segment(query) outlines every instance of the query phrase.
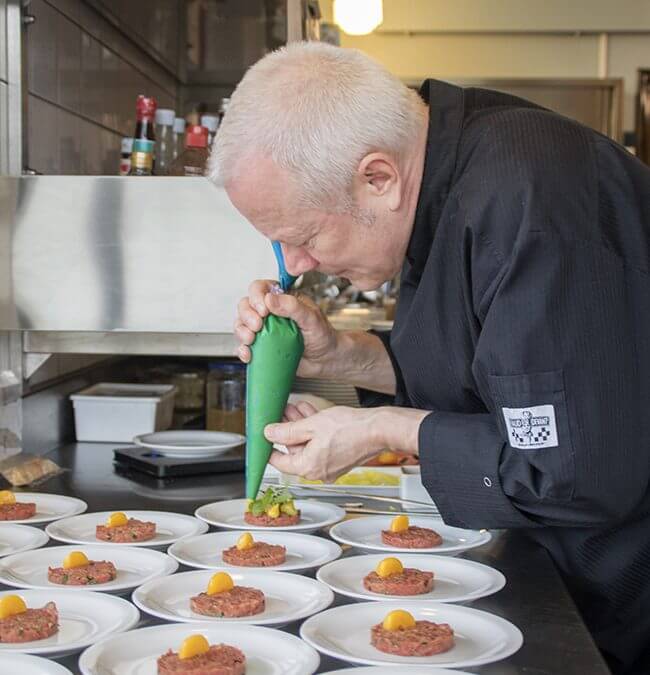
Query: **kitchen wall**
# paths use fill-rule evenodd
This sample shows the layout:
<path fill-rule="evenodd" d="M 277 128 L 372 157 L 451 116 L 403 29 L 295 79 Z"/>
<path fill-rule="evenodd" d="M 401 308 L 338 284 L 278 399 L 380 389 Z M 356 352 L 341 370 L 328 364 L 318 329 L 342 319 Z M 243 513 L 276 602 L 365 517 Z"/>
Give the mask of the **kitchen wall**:
<path fill-rule="evenodd" d="M 634 129 L 635 98 L 637 83 L 637 67 L 650 67 L 650 3 L 646 0 L 584 0 L 569 2 L 565 0 L 457 0 L 384 0 L 384 22 L 377 31 L 367 36 L 353 37 L 341 32 L 341 46 L 361 49 L 381 62 L 397 75 L 408 80 L 430 77 L 453 79 L 490 77 L 501 78 L 540 78 L 623 77 L 625 84 L 623 129 Z M 320 0 L 325 21 L 332 21 L 332 0 Z"/>
<path fill-rule="evenodd" d="M 117 174 L 121 137 L 132 134 L 135 126 L 135 100 L 138 93 L 146 93 L 155 97 L 161 107 L 177 107 L 182 29 L 182 0 L 147 0 L 143 2 L 128 0 L 31 0 L 27 11 L 36 20 L 26 28 L 24 45 L 27 77 L 27 105 L 23 165 L 43 174 Z M 38 391 L 60 381 L 59 387 L 80 388 L 79 377 L 94 381 L 106 356 L 54 354 L 33 375 L 23 380 L 23 403 L 30 411 L 38 401 L 38 419 L 50 420 L 51 410 L 69 409 L 66 397 L 57 395 L 58 389 Z M 0 407 L 0 459 L 12 442 L 11 433 L 27 433 L 23 446 L 32 451 L 48 449 L 61 429 L 70 425 L 45 424 L 22 427 L 19 411 L 10 407 Z M 6 0 L 0 0 L 0 173 L 8 172 L 7 77 Z M 9 349 L 11 340 L 20 339 L 20 334 L 0 333 L 0 365 L 17 351 Z M 45 443 L 43 428 L 60 430 Z"/>
<path fill-rule="evenodd" d="M 181 6 L 182 0 L 149 0 L 142 2 L 117 0 L 110 2 L 71 0 L 31 0 L 29 12 L 36 20 L 26 31 L 26 44 L 28 83 L 26 149 L 24 163 L 31 169 L 48 174 L 115 174 L 118 170 L 121 137 L 132 135 L 135 125 L 135 102 L 137 94 L 146 93 L 155 97 L 160 107 L 175 107 L 178 98 Z"/>

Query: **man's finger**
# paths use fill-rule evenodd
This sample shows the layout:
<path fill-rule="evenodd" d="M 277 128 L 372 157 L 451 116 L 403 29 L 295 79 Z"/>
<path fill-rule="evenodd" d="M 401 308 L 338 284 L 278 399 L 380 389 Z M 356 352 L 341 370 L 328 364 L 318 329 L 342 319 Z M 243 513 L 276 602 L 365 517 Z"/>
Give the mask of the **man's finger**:
<path fill-rule="evenodd" d="M 239 342 L 245 345 L 249 345 L 253 344 L 256 336 L 254 332 L 252 331 L 246 326 L 238 319 L 235 324 L 234 328 L 234 332 Z"/>
<path fill-rule="evenodd" d="M 274 294 L 268 293 L 265 297 L 266 304 L 272 313 L 278 316 L 293 319 L 301 330 L 313 328 L 314 323 L 314 309 L 298 299 L 296 296 L 287 294 Z"/>
<path fill-rule="evenodd" d="M 241 345 L 237 351 L 237 355 L 240 360 L 245 363 L 249 363 L 251 359 L 251 352 L 249 348 L 245 345 Z"/>
<path fill-rule="evenodd" d="M 275 450 L 271 454 L 269 461 L 270 464 L 279 471 L 292 475 L 300 475 L 301 458 L 301 454 L 288 454 Z"/>
<path fill-rule="evenodd" d="M 265 317 L 268 313 L 268 309 L 265 302 L 265 296 L 276 282 L 269 280 L 256 280 L 249 285 L 249 301 L 251 306 L 257 311 L 260 316 Z"/>
<path fill-rule="evenodd" d="M 291 446 L 308 442 L 311 438 L 312 432 L 307 424 L 305 424 L 306 420 L 299 420 L 301 421 L 273 424 L 267 425 L 264 430 L 264 435 L 269 441 L 287 446 Z"/>
<path fill-rule="evenodd" d="M 312 404 L 307 401 L 302 400 L 297 402 L 296 407 L 299 414 L 301 418 L 306 418 L 311 416 L 317 413 L 318 411 Z"/>
<path fill-rule="evenodd" d="M 295 422 L 300 420 L 304 417 L 299 410 L 297 406 L 289 403 L 286 407 L 284 412 L 284 416 L 288 422 Z"/>

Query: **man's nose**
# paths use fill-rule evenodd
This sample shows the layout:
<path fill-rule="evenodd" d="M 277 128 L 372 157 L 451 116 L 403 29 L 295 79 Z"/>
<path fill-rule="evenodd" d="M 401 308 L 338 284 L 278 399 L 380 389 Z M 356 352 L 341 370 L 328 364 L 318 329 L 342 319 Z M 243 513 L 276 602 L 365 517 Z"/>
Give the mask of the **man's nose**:
<path fill-rule="evenodd" d="M 303 249 L 300 247 L 288 245 L 283 243 L 281 245 L 285 262 L 285 267 L 290 274 L 297 277 L 317 267 L 318 262 Z"/>

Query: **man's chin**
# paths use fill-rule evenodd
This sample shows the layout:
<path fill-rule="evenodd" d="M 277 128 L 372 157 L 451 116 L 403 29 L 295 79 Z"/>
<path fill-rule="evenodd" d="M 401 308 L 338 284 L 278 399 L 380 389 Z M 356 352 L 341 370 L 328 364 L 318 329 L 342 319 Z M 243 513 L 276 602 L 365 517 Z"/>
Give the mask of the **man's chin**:
<path fill-rule="evenodd" d="M 376 290 L 380 288 L 384 282 L 384 280 L 382 280 L 363 278 L 356 279 L 354 278 L 348 277 L 348 279 L 352 285 L 354 285 L 358 290 L 363 291 L 371 291 Z"/>

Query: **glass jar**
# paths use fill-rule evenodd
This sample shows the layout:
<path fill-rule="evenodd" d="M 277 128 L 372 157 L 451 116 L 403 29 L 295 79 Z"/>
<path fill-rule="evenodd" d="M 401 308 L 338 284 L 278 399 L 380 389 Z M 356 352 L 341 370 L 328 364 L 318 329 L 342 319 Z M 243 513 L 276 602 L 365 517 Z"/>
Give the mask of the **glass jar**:
<path fill-rule="evenodd" d="M 205 404 L 205 396 L 206 378 L 204 372 L 197 370 L 182 369 L 172 373 L 171 383 L 177 387 L 176 400 L 175 408 L 182 411 L 193 411 L 202 410 Z"/>
<path fill-rule="evenodd" d="M 214 431 L 224 431 L 245 434 L 245 426 L 246 373 L 244 364 L 214 362 L 209 365 L 209 371 L 206 388 L 206 429 Z"/>

